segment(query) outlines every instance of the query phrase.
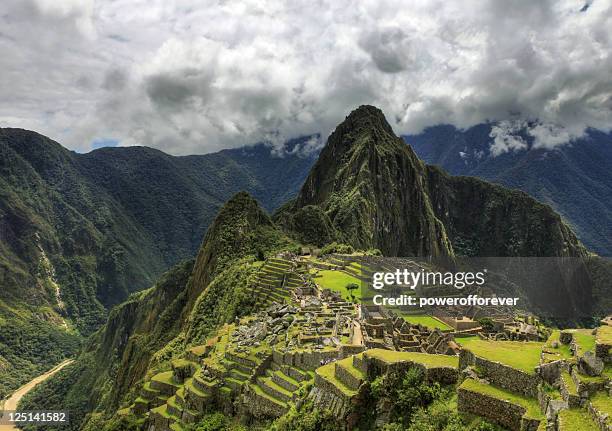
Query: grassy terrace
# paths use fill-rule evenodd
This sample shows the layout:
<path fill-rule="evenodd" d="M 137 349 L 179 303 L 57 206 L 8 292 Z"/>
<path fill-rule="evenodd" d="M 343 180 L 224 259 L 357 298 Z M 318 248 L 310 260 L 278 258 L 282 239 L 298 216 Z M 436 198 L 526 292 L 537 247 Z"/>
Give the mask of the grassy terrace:
<path fill-rule="evenodd" d="M 551 362 L 555 360 L 564 359 L 568 359 L 572 358 L 572 353 L 569 345 L 561 344 L 559 340 L 561 331 L 559 330 L 554 330 L 547 341 L 543 349 L 546 354 L 545 359 L 547 362 Z M 553 347 L 556 342 L 557 347 Z"/>
<path fill-rule="evenodd" d="M 593 351 L 595 348 L 595 337 L 592 333 L 592 329 L 578 329 L 573 332 L 574 339 L 579 351 L 576 353 L 580 356 L 589 351 Z"/>
<path fill-rule="evenodd" d="M 280 400 L 269 395 L 267 393 L 262 390 L 260 386 L 253 384 L 248 385 L 250 386 L 258 396 L 265 398 L 271 401 L 276 404 L 277 404 L 285 408 L 287 407 L 287 404 L 281 400 Z"/>
<path fill-rule="evenodd" d="M 351 397 L 357 394 L 357 391 L 352 390 L 339 380 L 335 376 L 335 364 L 336 363 L 332 362 L 321 367 L 316 370 L 316 374 L 332 384 L 340 390 L 347 396 Z"/>
<path fill-rule="evenodd" d="M 354 367 L 353 364 L 353 357 L 351 356 L 336 362 L 337 364 L 351 374 L 354 378 L 365 380 L 366 378 L 365 374 L 360 370 Z"/>
<path fill-rule="evenodd" d="M 433 329 L 439 329 L 443 331 L 447 330 L 451 330 L 452 328 L 443 322 L 431 316 L 427 315 L 409 315 L 403 314 L 402 316 L 406 322 L 413 324 L 419 324 L 428 328 Z"/>
<path fill-rule="evenodd" d="M 587 411 L 583 409 L 566 409 L 560 411 L 558 416 L 559 424 L 559 431 L 573 431 L 596 430 L 597 426 Z"/>
<path fill-rule="evenodd" d="M 457 368 L 460 359 L 456 356 L 454 356 L 431 354 L 414 352 L 402 352 L 379 349 L 372 349 L 364 352 L 364 355 L 368 357 L 372 357 L 388 363 L 407 362 L 413 362 L 422 364 L 428 368 L 444 367 Z"/>
<path fill-rule="evenodd" d="M 360 280 L 344 272 L 335 270 L 322 270 L 314 277 L 314 281 L 323 289 L 329 289 L 340 293 L 343 299 L 350 299 L 350 293 L 346 288 L 347 285 L 353 283 L 357 284 L 360 288 L 351 291 L 357 300 L 361 300 L 361 283 Z"/>
<path fill-rule="evenodd" d="M 596 338 L 597 343 L 608 345 L 612 345 L 612 326 L 605 325 L 600 327 L 597 331 Z"/>
<path fill-rule="evenodd" d="M 154 375 L 151 380 L 167 384 L 178 387 L 179 386 L 173 379 L 173 372 L 171 371 L 166 371 L 168 372 L 164 372 Z"/>
<path fill-rule="evenodd" d="M 591 402 L 594 408 L 600 412 L 607 414 L 612 416 L 612 398 L 608 396 L 605 392 L 599 392 L 591 398 Z"/>
<path fill-rule="evenodd" d="M 167 404 L 164 404 L 162 405 L 151 410 L 151 411 L 159 414 L 165 418 L 167 419 L 173 417 L 173 416 L 169 414 L 167 410 L 168 406 Z"/>
<path fill-rule="evenodd" d="M 561 374 L 561 378 L 565 387 L 570 395 L 578 395 L 576 385 L 571 376 L 567 371 L 563 371 Z"/>
<path fill-rule="evenodd" d="M 526 409 L 525 416 L 529 418 L 543 420 L 544 416 L 540 410 L 537 400 L 519 395 L 500 388 L 495 387 L 487 384 L 480 383 L 475 380 L 467 378 L 458 388 L 469 391 L 486 395 L 499 400 L 503 400 L 521 406 Z"/>
<path fill-rule="evenodd" d="M 535 374 L 535 369 L 539 364 L 543 343 L 537 342 L 497 341 L 482 340 L 476 337 L 457 339 L 463 347 L 480 357 L 491 361 L 498 362 L 524 372 L 531 374 Z"/>

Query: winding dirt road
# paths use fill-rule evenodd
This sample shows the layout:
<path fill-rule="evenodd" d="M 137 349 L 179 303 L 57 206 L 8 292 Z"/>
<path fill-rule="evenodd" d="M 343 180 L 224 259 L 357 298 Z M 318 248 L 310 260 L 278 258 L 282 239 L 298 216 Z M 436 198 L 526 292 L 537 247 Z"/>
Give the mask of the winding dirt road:
<path fill-rule="evenodd" d="M 70 359 L 61 363 L 49 371 L 35 378 L 15 391 L 4 403 L 4 407 L 0 411 L 0 418 L 2 415 L 2 410 L 6 411 L 15 411 L 19 402 L 23 397 L 26 394 L 34 388 L 38 384 L 46 380 L 74 361 Z M 18 427 L 11 425 L 0 425 L 0 431 L 19 431 Z"/>

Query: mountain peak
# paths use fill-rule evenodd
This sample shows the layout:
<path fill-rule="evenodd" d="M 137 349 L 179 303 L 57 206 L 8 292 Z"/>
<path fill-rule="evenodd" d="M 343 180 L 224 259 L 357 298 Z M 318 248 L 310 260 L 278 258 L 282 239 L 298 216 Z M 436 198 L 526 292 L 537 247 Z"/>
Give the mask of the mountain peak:
<path fill-rule="evenodd" d="M 361 105 L 347 116 L 343 122 L 339 124 L 330 136 L 328 140 L 327 146 L 334 155 L 351 150 L 355 144 L 370 145 L 385 145 L 404 146 L 400 139 L 396 137 L 391 126 L 387 121 L 384 114 L 379 108 L 369 105 Z"/>
<path fill-rule="evenodd" d="M 333 226 L 340 235 L 338 239 L 361 249 L 378 248 L 386 255 L 445 256 L 454 254 L 443 227 L 435 218 L 424 187 L 424 165 L 393 131 L 381 110 L 372 106 L 363 105 L 349 114 L 330 136 L 317 161 L 295 201 L 295 210 L 317 205 L 321 210 L 307 209 L 309 218 L 317 220 L 317 224 L 323 226 Z M 292 215 L 287 225 L 296 225 L 296 219 L 305 215 L 298 211 Z"/>
<path fill-rule="evenodd" d="M 391 132 L 392 130 L 386 119 L 386 118 L 382 110 L 374 106 L 370 105 L 361 105 L 350 113 L 345 120 L 353 124 L 358 123 L 364 123 L 369 124 L 373 126 L 381 126 Z"/>

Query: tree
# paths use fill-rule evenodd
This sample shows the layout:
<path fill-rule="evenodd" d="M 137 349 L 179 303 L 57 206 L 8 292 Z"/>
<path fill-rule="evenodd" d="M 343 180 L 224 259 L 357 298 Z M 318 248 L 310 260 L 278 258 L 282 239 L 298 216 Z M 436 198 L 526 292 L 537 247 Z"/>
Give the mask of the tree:
<path fill-rule="evenodd" d="M 354 283 L 348 283 L 345 288 L 349 293 L 352 300 L 354 302 L 356 298 L 355 299 L 354 291 L 358 289 L 359 289 L 360 286 L 358 284 Z"/>

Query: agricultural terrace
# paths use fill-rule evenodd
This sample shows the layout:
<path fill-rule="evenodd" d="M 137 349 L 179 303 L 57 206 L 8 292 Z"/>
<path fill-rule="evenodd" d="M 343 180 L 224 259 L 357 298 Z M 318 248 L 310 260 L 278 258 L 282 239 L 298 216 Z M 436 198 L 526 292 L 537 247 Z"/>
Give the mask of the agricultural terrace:
<path fill-rule="evenodd" d="M 455 356 L 422 353 L 416 352 L 404 352 L 381 349 L 371 349 L 364 352 L 365 356 L 376 358 L 390 364 L 400 362 L 410 362 L 419 363 L 428 368 L 444 367 L 457 368 L 459 364 L 459 358 Z"/>
<path fill-rule="evenodd" d="M 596 340 L 598 344 L 612 345 L 612 326 L 605 325 L 600 327 L 597 331 Z"/>
<path fill-rule="evenodd" d="M 485 359 L 503 364 L 534 375 L 535 368 L 539 365 L 543 343 L 537 342 L 505 341 L 494 341 L 482 340 L 477 337 L 466 337 L 464 338 L 458 338 L 457 341 L 462 346 L 476 355 Z"/>
<path fill-rule="evenodd" d="M 540 419 L 544 419 L 544 416 L 540 410 L 537 400 L 520 395 L 501 388 L 496 387 L 488 384 L 481 383 L 468 377 L 458 388 L 473 392 L 483 394 L 499 400 L 506 401 L 521 406 L 526 409 L 525 416 L 529 418 Z"/>
<path fill-rule="evenodd" d="M 581 356 L 588 351 L 594 351 L 596 342 L 595 337 L 592 333 L 593 329 L 577 329 L 572 331 L 574 340 L 578 349 L 577 356 Z"/>
<path fill-rule="evenodd" d="M 582 409 L 565 409 L 560 411 L 558 416 L 559 430 L 564 431 L 579 431 L 597 429 L 597 426 L 586 410 Z"/>
<path fill-rule="evenodd" d="M 553 331 L 545 344 L 543 349 L 545 362 L 550 362 L 562 359 L 566 360 L 572 358 L 572 353 L 569 345 L 560 343 L 560 335 L 561 331 L 557 329 Z"/>
<path fill-rule="evenodd" d="M 443 331 L 452 330 L 452 328 L 443 322 L 439 320 L 434 317 L 427 315 L 415 315 L 401 314 L 405 321 L 412 324 L 419 324 L 428 328 L 433 329 L 439 329 Z"/>

